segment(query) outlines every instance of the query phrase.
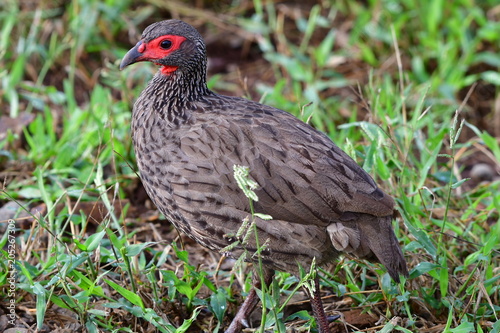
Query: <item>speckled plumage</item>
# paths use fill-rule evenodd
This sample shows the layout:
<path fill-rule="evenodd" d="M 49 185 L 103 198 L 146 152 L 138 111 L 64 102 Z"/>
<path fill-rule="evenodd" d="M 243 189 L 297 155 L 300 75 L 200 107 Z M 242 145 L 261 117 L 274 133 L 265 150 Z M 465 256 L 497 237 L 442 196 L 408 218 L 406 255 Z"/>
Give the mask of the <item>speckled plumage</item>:
<path fill-rule="evenodd" d="M 249 166 L 251 178 L 260 185 L 256 192 L 260 201 L 254 203 L 255 212 L 272 215 L 271 221 L 256 219 L 261 244 L 268 240 L 268 248 L 263 253 L 263 261 L 268 267 L 297 273 L 297 263 L 308 268 L 314 256 L 319 265 L 332 261 L 342 252 L 350 252 L 358 256 L 381 262 L 388 270 L 393 279 L 399 280 L 398 274 L 407 274 L 406 264 L 391 225 L 394 203 L 392 198 L 379 189 L 371 177 L 325 135 L 284 111 L 241 98 L 222 96 L 211 92 L 206 86 L 206 59 L 204 41 L 195 29 L 181 21 L 171 20 L 157 23 L 147 28 L 142 38 L 145 43 L 162 35 L 179 35 L 187 38 L 178 50 L 174 50 L 165 58 L 152 61 L 162 66 L 176 66 L 176 71 L 169 75 L 158 72 L 136 102 L 133 110 L 132 133 L 141 179 L 150 197 L 156 205 L 175 226 L 204 246 L 219 251 L 232 243 L 243 219 L 250 216 L 249 202 L 237 185 L 233 175 L 233 165 Z M 237 247 L 228 254 L 238 257 L 242 250 Z M 124 59 L 124 67 L 132 61 Z M 246 246 L 252 251 L 252 242 Z"/>

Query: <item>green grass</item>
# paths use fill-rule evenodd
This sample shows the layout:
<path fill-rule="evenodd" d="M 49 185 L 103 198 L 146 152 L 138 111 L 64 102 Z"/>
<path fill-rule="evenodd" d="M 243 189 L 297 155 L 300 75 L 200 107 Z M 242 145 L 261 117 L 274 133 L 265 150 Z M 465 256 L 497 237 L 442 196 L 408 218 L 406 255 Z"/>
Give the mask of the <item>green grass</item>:
<path fill-rule="evenodd" d="M 15 243 L 16 314 L 43 333 L 73 321 L 88 332 L 176 332 L 223 331 L 251 284 L 250 271 L 244 263 L 233 271 L 214 255 L 179 235 L 140 197 L 129 130 L 131 105 L 154 72 L 151 66 L 137 66 L 120 73 L 118 62 L 148 23 L 170 17 L 169 10 L 177 9 L 183 19 L 198 26 L 206 37 L 222 33 L 236 35 L 243 48 L 252 40 L 251 57 L 262 57 L 266 62 L 242 72 L 252 84 L 247 87 L 230 70 L 209 81 L 213 89 L 234 87 L 234 94 L 248 94 L 290 112 L 324 131 L 374 177 L 383 189 L 396 198 L 399 214 L 395 226 L 411 271 L 405 284 L 394 285 L 381 267 L 351 258 L 342 258 L 338 265 L 321 268 L 321 286 L 327 296 L 325 303 L 328 315 L 360 309 L 384 320 L 358 328 L 379 331 L 425 332 L 432 328 L 444 332 L 500 332 L 500 227 L 499 220 L 500 198 L 500 143 L 494 106 L 500 92 L 500 25 L 497 1 L 366 1 L 342 1 L 305 6 L 255 1 L 243 11 L 238 0 L 219 3 L 203 2 L 204 7 L 189 11 L 190 3 L 135 2 L 110 0 L 105 2 L 74 0 L 65 4 L 49 3 L 31 6 L 8 0 L 0 6 L 0 115 L 16 117 L 28 112 L 36 116 L 22 131 L 7 134 L 0 142 L 0 206 L 16 200 L 27 213 L 15 215 L 16 233 L 3 232 L 0 238 L 0 300 L 9 300 L 9 244 Z M 279 272 L 269 289 L 259 293 L 266 305 L 260 330 L 316 331 L 313 317 L 296 303 L 305 279 Z M 492 166 L 496 178 L 485 182 L 469 179 L 471 167 L 481 162 Z M 60 325 L 52 320 L 62 311 L 68 320 Z M 0 220 L 0 231 L 9 223 Z"/>

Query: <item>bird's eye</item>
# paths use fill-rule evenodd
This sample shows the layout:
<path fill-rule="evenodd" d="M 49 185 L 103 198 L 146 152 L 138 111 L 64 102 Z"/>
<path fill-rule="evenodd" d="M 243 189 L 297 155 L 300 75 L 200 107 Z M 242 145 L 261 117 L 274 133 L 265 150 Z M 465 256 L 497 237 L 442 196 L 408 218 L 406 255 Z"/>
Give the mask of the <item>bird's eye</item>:
<path fill-rule="evenodd" d="M 160 43 L 160 47 L 166 50 L 167 50 L 172 47 L 172 42 L 169 40 L 164 40 Z"/>

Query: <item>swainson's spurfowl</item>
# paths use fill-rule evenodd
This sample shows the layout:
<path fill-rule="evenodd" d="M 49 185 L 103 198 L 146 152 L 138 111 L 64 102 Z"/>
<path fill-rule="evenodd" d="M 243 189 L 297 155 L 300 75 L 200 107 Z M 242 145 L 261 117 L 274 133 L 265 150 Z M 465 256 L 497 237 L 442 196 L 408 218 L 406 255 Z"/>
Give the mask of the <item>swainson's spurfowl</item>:
<path fill-rule="evenodd" d="M 204 42 L 198 31 L 187 23 L 177 20 L 167 20 L 152 24 L 145 29 L 140 40 L 123 58 L 119 69 L 140 61 L 149 61 L 159 66 L 159 70 L 134 104 L 131 130 L 140 176 L 148 194 L 158 208 L 176 227 L 205 247 L 236 258 L 247 250 L 247 261 L 255 260 L 255 237 L 244 242 L 236 237 L 244 219 L 251 215 L 249 200 L 239 188 L 233 174 L 233 165 L 248 166 L 250 178 L 259 185 L 255 192 L 259 199 L 253 203 L 255 212 L 270 215 L 272 220 L 255 219 L 259 244 L 266 244 L 260 255 L 265 271 L 266 283 L 270 282 L 275 270 L 287 271 L 298 275 L 300 265 L 307 270 L 315 257 L 316 264 L 323 265 L 335 259 L 343 252 L 382 263 L 395 281 L 399 281 L 399 274 L 408 275 L 406 263 L 391 225 L 394 207 L 394 200 L 379 188 L 371 177 L 325 135 L 287 112 L 243 98 L 219 95 L 208 89 L 206 83 L 207 56 Z M 226 332 L 238 332 L 247 324 L 246 317 L 259 301 L 253 288 Z M 315 293 L 308 292 L 320 332 L 329 332 L 328 324 L 317 288 Z M 227 247 L 239 240 L 236 247 Z"/>

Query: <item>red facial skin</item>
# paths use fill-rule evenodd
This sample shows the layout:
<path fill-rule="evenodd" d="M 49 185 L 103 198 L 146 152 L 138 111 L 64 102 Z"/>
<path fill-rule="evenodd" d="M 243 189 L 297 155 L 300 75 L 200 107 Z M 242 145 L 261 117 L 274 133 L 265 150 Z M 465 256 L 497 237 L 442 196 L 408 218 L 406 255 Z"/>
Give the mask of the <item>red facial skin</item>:
<path fill-rule="evenodd" d="M 138 61 L 150 61 L 160 66 L 160 70 L 162 74 L 166 75 L 170 75 L 175 72 L 178 68 L 178 66 L 164 66 L 154 61 L 164 58 L 173 52 L 179 49 L 181 45 L 186 39 L 185 37 L 173 35 L 165 35 L 156 38 L 146 43 L 143 43 L 138 46 L 137 51 L 143 55 L 136 60 Z M 166 49 L 161 46 L 162 41 L 163 42 L 167 40 L 172 44 Z"/>

